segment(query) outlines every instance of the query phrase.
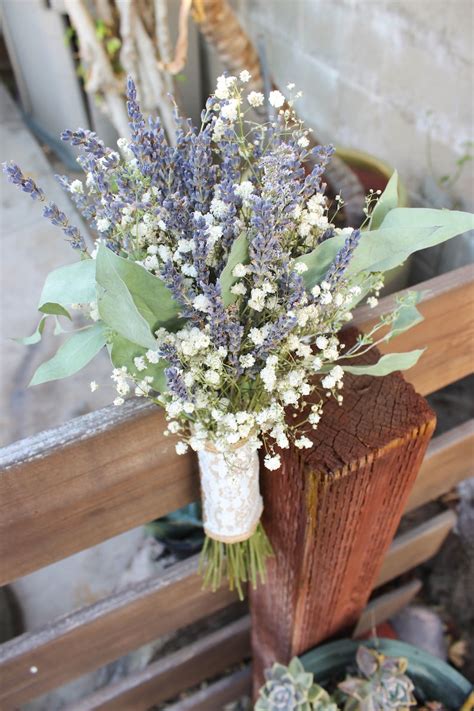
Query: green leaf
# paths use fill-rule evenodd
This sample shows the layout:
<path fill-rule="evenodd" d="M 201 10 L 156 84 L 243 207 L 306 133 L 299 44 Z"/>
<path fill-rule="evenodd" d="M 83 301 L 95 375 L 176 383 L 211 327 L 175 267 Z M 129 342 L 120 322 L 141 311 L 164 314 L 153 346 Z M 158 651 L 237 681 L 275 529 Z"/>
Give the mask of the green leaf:
<path fill-rule="evenodd" d="M 98 323 L 88 328 L 75 332 L 64 342 L 52 358 L 38 367 L 29 385 L 31 386 L 67 377 L 77 372 L 90 362 L 106 343 L 106 334 L 103 324 Z"/>
<path fill-rule="evenodd" d="M 380 229 L 368 232 L 363 232 L 350 264 L 346 271 L 346 276 L 353 276 L 363 272 L 384 272 L 403 263 L 411 253 L 443 242 L 457 235 L 474 228 L 474 216 L 465 212 L 416 208 L 397 208 L 390 211 L 384 219 Z M 308 254 L 298 258 L 295 262 L 304 262 L 309 268 L 303 275 L 307 290 L 322 281 L 337 253 L 343 247 L 345 239 L 343 235 L 338 235 L 325 241 Z"/>
<path fill-rule="evenodd" d="M 37 328 L 34 333 L 30 336 L 21 338 L 14 338 L 13 340 L 19 344 L 28 345 L 33 345 L 41 340 L 43 331 L 47 320 L 47 316 L 43 316 L 40 321 Z"/>
<path fill-rule="evenodd" d="M 165 360 L 161 360 L 156 364 L 151 364 L 146 361 L 148 365 L 147 369 L 143 371 L 138 371 L 134 363 L 134 357 L 145 356 L 146 349 L 126 339 L 118 333 L 114 332 L 109 336 L 110 356 L 112 362 L 115 367 L 119 367 L 126 366 L 129 373 L 136 377 L 141 378 L 145 376 L 153 376 L 152 388 L 157 392 L 163 392 L 167 390 L 167 384 L 166 377 L 164 372 L 165 368 L 169 367 L 169 363 Z"/>
<path fill-rule="evenodd" d="M 232 245 L 229 255 L 227 263 L 220 276 L 221 293 L 224 305 L 227 306 L 235 302 L 237 295 L 233 294 L 230 290 L 233 285 L 238 279 L 232 275 L 233 270 L 238 263 L 247 264 L 249 260 L 248 242 L 246 233 L 242 232 Z"/>
<path fill-rule="evenodd" d="M 61 315 L 66 317 L 70 320 L 72 320 L 70 315 L 68 311 L 62 306 L 58 303 L 49 302 L 42 304 L 38 310 L 43 313 L 50 315 L 54 315 L 58 316 Z"/>
<path fill-rule="evenodd" d="M 48 274 L 41 295 L 39 305 L 40 311 L 46 304 L 56 304 L 64 307 L 74 303 L 79 303 L 81 304 L 90 303 L 96 300 L 96 293 L 95 276 L 96 264 L 94 259 L 85 259 L 75 263 L 61 267 Z"/>
<path fill-rule="evenodd" d="M 394 171 L 384 191 L 380 197 L 372 213 L 369 224 L 369 229 L 374 230 L 379 227 L 389 211 L 399 206 L 398 175 L 397 171 Z"/>
<path fill-rule="evenodd" d="M 97 293 L 98 297 L 98 308 L 101 319 L 112 329 L 130 341 L 146 348 L 154 348 L 156 344 L 149 325 L 138 309 L 127 286 L 121 277 L 118 265 L 123 260 L 103 245 L 99 246 L 96 262 Z"/>
<path fill-rule="evenodd" d="M 424 320 L 424 318 L 415 305 L 420 300 L 422 295 L 421 292 L 410 292 L 407 299 L 402 303 L 399 304 L 398 311 L 394 320 L 391 325 L 391 329 L 385 338 L 386 342 L 390 340 L 401 333 L 411 328 Z"/>
<path fill-rule="evenodd" d="M 370 365 L 352 366 L 342 365 L 344 371 L 356 375 L 384 376 L 395 371 L 402 370 L 406 370 L 414 366 L 417 362 L 425 349 L 418 349 L 409 352 L 401 353 L 392 353 L 382 356 L 376 364 Z"/>
<path fill-rule="evenodd" d="M 178 316 L 182 308 L 173 298 L 171 293 L 160 278 L 151 274 L 143 267 L 130 260 L 120 257 L 103 245 L 100 245 L 96 261 L 101 264 L 101 275 L 107 267 L 107 274 L 116 274 L 126 286 L 140 314 L 147 322 L 153 331 L 162 326 L 170 330 L 175 330 L 179 325 Z M 96 282 L 101 283 L 98 276 Z"/>

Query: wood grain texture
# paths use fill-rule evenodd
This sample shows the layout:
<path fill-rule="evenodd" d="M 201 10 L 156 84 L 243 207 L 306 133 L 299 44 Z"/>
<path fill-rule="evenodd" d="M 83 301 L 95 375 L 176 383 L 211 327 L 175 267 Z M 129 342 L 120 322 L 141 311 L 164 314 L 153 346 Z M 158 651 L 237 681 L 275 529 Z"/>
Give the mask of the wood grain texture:
<path fill-rule="evenodd" d="M 378 596 L 371 600 L 360 617 L 352 636 L 356 638 L 371 632 L 376 626 L 389 619 L 410 603 L 417 594 L 422 589 L 422 582 L 416 579 L 393 590 Z"/>
<path fill-rule="evenodd" d="M 472 265 L 467 265 L 380 300 L 375 310 L 365 307 L 356 310 L 351 324 L 364 331 L 372 327 L 380 315 L 393 309 L 397 296 L 412 290 L 421 291 L 423 295 L 418 307 L 425 320 L 389 343 L 383 344 L 379 349 L 384 353 L 395 351 L 399 352 L 426 347 L 426 351 L 415 366 L 405 373 L 406 379 L 413 384 L 418 392 L 424 396 L 472 373 L 474 369 L 474 270 Z"/>
<path fill-rule="evenodd" d="M 145 711 L 152 706 L 177 697 L 179 693 L 223 671 L 250 656 L 250 618 L 246 616 L 236 621 L 166 657 L 154 662 L 141 671 L 129 676 L 117 683 L 109 685 L 83 700 L 66 708 L 65 711 Z"/>
<path fill-rule="evenodd" d="M 194 456 L 176 456 L 172 441 L 163 437 L 164 417 L 156 407 L 142 402 L 131 402 L 120 408 L 109 408 L 75 419 L 63 426 L 20 441 L 0 451 L 0 585 L 178 508 L 199 497 Z M 406 374 L 418 390 L 424 393 L 460 378 L 472 369 L 469 319 L 473 309 L 469 307 L 472 291 L 472 268 L 465 267 L 419 285 L 425 293 L 421 306 L 426 320 L 411 331 L 397 338 L 390 346 L 400 350 L 430 345 L 419 366 Z M 367 327 L 374 318 L 374 311 L 363 308 L 355 312 L 355 323 Z M 393 301 L 392 296 L 381 301 L 377 311 L 387 311 Z"/>
<path fill-rule="evenodd" d="M 405 512 L 413 510 L 443 495 L 460 482 L 474 474 L 474 418 L 434 438 L 430 443 L 424 460 L 408 500 Z"/>
<path fill-rule="evenodd" d="M 375 585 L 380 586 L 426 561 L 436 554 L 439 549 L 456 522 L 456 514 L 452 511 L 448 510 L 430 519 L 395 538 L 384 561 Z"/>
<path fill-rule="evenodd" d="M 128 652 L 163 635 L 185 626 L 236 601 L 236 595 L 224 587 L 215 593 L 202 590 L 202 580 L 197 571 L 197 557 L 175 565 L 160 575 L 131 586 L 104 600 L 59 619 L 54 624 L 36 632 L 27 633 L 0 646 L 0 708 L 6 711 L 17 707 L 26 701 L 85 673 L 100 667 Z M 29 672 L 33 665 L 39 670 L 35 675 Z"/>
<path fill-rule="evenodd" d="M 230 703 L 235 701 L 244 696 L 250 696 L 251 688 L 251 669 L 247 667 L 232 674 L 187 697 L 183 700 L 167 706 L 166 711 L 224 711 L 225 706 Z"/>
<path fill-rule="evenodd" d="M 318 430 L 308 433 L 314 444 L 310 450 L 284 451 L 282 468 L 276 476 L 262 468 L 261 481 L 265 504 L 263 522 L 276 554 L 269 562 L 267 583 L 251 593 L 253 659 L 256 685 L 260 685 L 263 670 L 277 659 L 284 663 L 332 635 L 350 630 L 355 624 L 366 604 L 377 579 L 386 552 L 394 536 L 435 425 L 435 416 L 424 399 L 397 372 L 384 378 L 346 377 L 343 406 L 329 400 Z M 378 356 L 372 352 L 363 357 L 365 362 L 373 362 Z"/>
<path fill-rule="evenodd" d="M 153 519 L 174 510 L 199 497 L 195 458 L 176 455 L 173 442 L 163 436 L 165 423 L 163 414 L 157 407 L 131 401 L 121 408 L 107 408 L 73 420 L 65 425 L 6 447 L 0 454 L 0 585 Z"/>

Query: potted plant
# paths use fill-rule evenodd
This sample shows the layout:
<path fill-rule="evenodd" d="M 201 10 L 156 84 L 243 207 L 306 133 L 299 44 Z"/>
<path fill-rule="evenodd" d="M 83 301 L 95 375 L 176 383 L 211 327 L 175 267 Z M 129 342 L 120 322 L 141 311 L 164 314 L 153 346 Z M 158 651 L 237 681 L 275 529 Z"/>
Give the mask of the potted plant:
<path fill-rule="evenodd" d="M 261 690 L 255 707 L 257 711 L 407 711 L 411 708 L 427 711 L 459 711 L 469 699 L 473 702 L 472 686 L 464 677 L 445 662 L 409 644 L 388 639 L 374 639 L 362 645 L 355 640 L 339 640 L 316 648 L 305 654 L 301 660 L 294 658 L 287 667 L 277 663 L 265 673 L 266 681 Z"/>

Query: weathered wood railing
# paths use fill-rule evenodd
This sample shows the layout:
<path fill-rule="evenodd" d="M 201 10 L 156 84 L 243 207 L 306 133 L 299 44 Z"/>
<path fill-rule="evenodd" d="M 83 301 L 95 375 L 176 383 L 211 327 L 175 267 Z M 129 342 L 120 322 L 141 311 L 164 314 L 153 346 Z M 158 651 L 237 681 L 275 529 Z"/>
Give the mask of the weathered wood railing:
<path fill-rule="evenodd" d="M 158 410 L 143 404 L 130 403 L 119 409 L 110 408 L 78 418 L 63 426 L 6 447 L 0 454 L 0 585 L 8 582 L 173 510 L 197 498 L 198 489 L 194 457 L 176 457 L 171 442 L 162 436 L 163 418 Z M 179 629 L 236 601 L 225 588 L 215 593 L 202 591 L 195 558 L 172 566 L 166 573 L 130 587 L 56 621 L 42 629 L 22 635 L 0 646 L 0 709 L 14 709 L 26 701 L 113 660 L 166 633 Z M 474 283 L 471 267 L 465 267 L 419 285 L 424 294 L 420 308 L 426 320 L 396 340 L 397 351 L 429 346 L 418 365 L 407 373 L 407 379 L 424 396 L 472 372 L 472 355 Z M 245 617 L 150 666 L 145 670 L 95 693 L 74 709 L 142 709 L 177 696 L 180 691 L 250 657 L 249 620 Z M 403 505 L 408 512 L 443 494 L 470 474 L 474 439 L 474 422 L 468 422 L 432 439 L 410 495 Z M 382 586 L 434 554 L 455 522 L 454 514 L 448 511 L 395 538 L 378 570 L 374 588 Z M 244 668 L 173 705 L 172 709 L 217 709 L 250 689 L 250 672 Z M 386 618 L 410 600 L 421 586 L 414 578 L 402 586 L 373 598 L 359 618 L 357 634 Z M 363 308 L 356 312 L 355 324 L 361 329 L 367 328 L 377 315 Z M 376 311 L 384 311 L 394 297 L 383 299 Z"/>

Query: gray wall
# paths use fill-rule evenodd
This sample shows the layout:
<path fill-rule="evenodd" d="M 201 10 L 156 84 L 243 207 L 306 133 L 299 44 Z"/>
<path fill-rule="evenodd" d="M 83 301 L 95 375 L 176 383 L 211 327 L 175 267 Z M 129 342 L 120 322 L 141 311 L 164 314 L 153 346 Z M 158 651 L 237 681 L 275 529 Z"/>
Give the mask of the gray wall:
<path fill-rule="evenodd" d="M 235 0 L 233 4 L 245 28 L 255 38 L 260 32 L 264 36 L 271 69 L 277 84 L 283 87 L 292 81 L 304 92 L 299 112 L 323 139 L 373 153 L 397 167 L 413 193 L 419 193 L 430 172 L 427 152 L 430 135 L 432 160 L 439 175 L 454 173 L 456 160 L 464 154 L 463 142 L 473 138 L 473 65 L 472 33 L 474 5 L 471 0 Z M 454 197 L 466 210 L 474 207 L 472 187 L 473 173 L 471 164 L 454 187 Z M 210 77 L 219 71 L 218 63 L 211 61 Z"/>

